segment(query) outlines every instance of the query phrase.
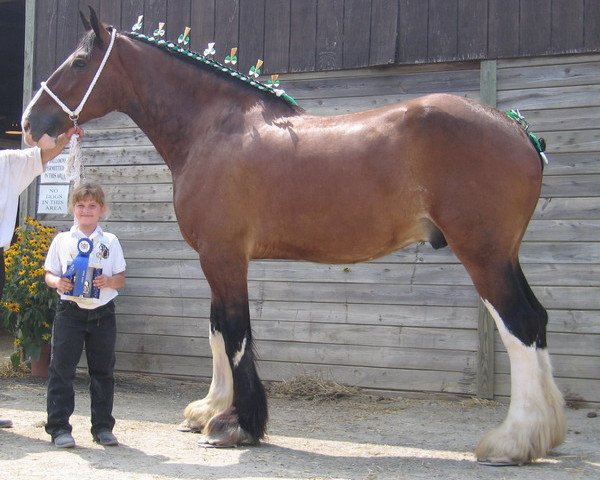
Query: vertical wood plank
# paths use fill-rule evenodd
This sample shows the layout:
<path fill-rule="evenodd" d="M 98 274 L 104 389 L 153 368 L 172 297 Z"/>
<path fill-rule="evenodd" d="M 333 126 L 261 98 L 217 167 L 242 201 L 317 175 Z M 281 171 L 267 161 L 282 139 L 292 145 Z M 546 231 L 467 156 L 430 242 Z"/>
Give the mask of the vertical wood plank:
<path fill-rule="evenodd" d="M 36 26 L 39 22 L 36 18 L 36 7 L 40 0 L 30 0 L 25 3 L 24 62 L 23 87 L 23 111 L 33 96 L 34 86 L 34 63 L 36 56 L 35 48 Z M 18 211 L 19 217 L 19 224 L 23 224 L 27 215 L 35 216 L 35 210 L 36 182 L 33 182 L 19 198 L 19 207 Z"/>
<path fill-rule="evenodd" d="M 369 65 L 370 40 L 371 18 L 371 2 L 362 0 L 345 0 L 344 4 L 342 66 L 344 68 L 357 68 Z"/>
<path fill-rule="evenodd" d="M 144 14 L 144 0 L 128 0 L 121 2 L 121 29 L 125 31 L 130 31 L 132 26 L 137 22 L 138 16 Z"/>
<path fill-rule="evenodd" d="M 78 10 L 82 12 L 85 16 L 89 18 L 90 12 L 90 7 L 94 10 L 99 17 L 99 21 L 103 21 L 100 10 L 100 0 L 79 0 L 78 5 Z M 77 32 L 77 37 L 80 38 L 84 35 L 85 30 L 82 22 L 78 22 L 76 26 Z"/>
<path fill-rule="evenodd" d="M 398 33 L 398 18 L 399 4 L 397 0 L 372 0 L 371 5 L 371 13 L 369 65 L 381 65 L 394 63 L 396 58 L 396 53 Z"/>
<path fill-rule="evenodd" d="M 458 5 L 458 38 L 457 57 L 460 59 L 477 59 L 486 58 L 487 54 L 488 30 L 488 5 L 487 1 L 475 0 L 459 0 Z"/>
<path fill-rule="evenodd" d="M 519 51 L 519 0 L 489 0 L 489 4 L 488 23 L 489 27 L 488 40 L 488 59 L 512 57 L 517 56 Z"/>
<path fill-rule="evenodd" d="M 487 60 L 480 63 L 480 97 L 481 101 L 495 107 L 497 104 L 497 64 L 496 60 Z"/>
<path fill-rule="evenodd" d="M 294 72 L 311 71 L 315 69 L 316 63 L 316 40 L 317 18 L 317 0 L 291 0 L 290 48 L 289 71 Z"/>
<path fill-rule="evenodd" d="M 217 59 L 223 59 L 227 54 L 231 47 L 239 46 L 240 0 L 220 0 L 215 3 L 215 38 L 217 54 Z"/>
<path fill-rule="evenodd" d="M 584 10 L 584 45 L 586 49 L 598 49 L 600 46 L 600 2 L 587 0 L 589 1 L 585 1 Z"/>
<path fill-rule="evenodd" d="M 34 50 L 35 44 L 36 11 L 36 4 L 39 0 L 31 0 L 26 2 L 25 6 L 24 59 L 23 88 L 23 111 L 32 98 L 34 89 L 34 60 L 36 53 Z"/>
<path fill-rule="evenodd" d="M 116 28 L 120 28 L 121 22 L 121 6 L 122 0 L 101 0 L 99 13 L 100 17 L 104 23 L 115 26 Z"/>
<path fill-rule="evenodd" d="M 552 50 L 561 53 L 578 50 L 582 48 L 584 44 L 584 0 L 552 0 L 552 17 L 551 32 Z M 595 19 L 600 22 L 600 16 Z"/>
<path fill-rule="evenodd" d="M 191 9 L 190 0 L 169 0 L 167 4 L 166 25 L 167 29 L 166 32 L 166 36 L 173 41 L 176 41 L 179 35 L 183 33 L 186 26 L 191 28 L 190 19 L 190 11 Z M 190 34 L 190 42 L 193 37 L 195 32 L 192 30 Z M 157 27 L 153 25 L 152 29 Z"/>
<path fill-rule="evenodd" d="M 264 72 L 267 73 L 273 72 L 284 73 L 288 71 L 289 59 L 290 26 L 290 0 L 266 0 L 265 5 L 265 28 L 264 55 L 265 65 Z"/>
<path fill-rule="evenodd" d="M 429 7 L 428 46 L 428 58 L 431 62 L 456 58 L 458 43 L 458 9 L 457 0 L 429 0 Z"/>
<path fill-rule="evenodd" d="M 399 5 L 398 36 L 398 63 L 402 63 L 425 62 L 427 59 L 428 45 L 428 36 L 427 29 L 429 13 L 428 3 L 421 0 L 400 0 Z"/>
<path fill-rule="evenodd" d="M 477 398 L 494 399 L 494 394 L 494 321 L 484 305 L 480 300 L 478 314 L 478 335 L 479 339 L 477 359 Z"/>
<path fill-rule="evenodd" d="M 529 0 L 521 2 L 520 11 L 520 38 L 519 53 L 524 56 L 546 54 L 551 51 L 551 0 Z"/>
<path fill-rule="evenodd" d="M 78 9 L 73 7 L 73 1 L 63 0 L 57 0 L 57 18 L 56 33 L 57 37 L 56 42 L 56 62 L 58 66 L 72 53 L 77 45 L 80 38 L 78 35 L 78 26 L 81 26 L 81 22 Z M 83 12 L 87 15 L 89 12 Z"/>
<path fill-rule="evenodd" d="M 56 53 L 57 29 L 57 0 L 36 0 L 35 43 L 35 51 L 34 82 L 36 86 L 36 91 L 40 82 L 46 79 L 54 70 L 56 65 L 55 61 Z"/>
<path fill-rule="evenodd" d="M 167 6 L 166 2 L 158 0 L 145 0 L 143 13 L 144 17 L 143 22 L 143 33 L 150 34 L 155 30 L 160 22 L 166 22 L 165 28 L 166 30 L 165 38 L 172 40 L 177 40 L 171 38 L 173 33 L 169 28 L 169 23 L 167 20 Z"/>
<path fill-rule="evenodd" d="M 191 0 L 191 19 L 190 21 L 193 34 L 190 41 L 193 48 L 201 53 L 206 48 L 208 43 L 215 41 L 215 0 Z"/>
<path fill-rule="evenodd" d="M 341 68 L 342 64 L 343 50 L 343 10 L 344 4 L 343 0 L 320 0 L 317 5 L 317 24 L 316 47 L 316 70 L 332 70 Z"/>
<path fill-rule="evenodd" d="M 241 72 L 247 73 L 250 67 L 255 64 L 258 59 L 264 59 L 265 12 L 265 0 L 240 0 L 240 20 L 239 45 L 231 45 L 231 47 L 238 46 L 239 49 L 238 54 L 238 67 Z"/>

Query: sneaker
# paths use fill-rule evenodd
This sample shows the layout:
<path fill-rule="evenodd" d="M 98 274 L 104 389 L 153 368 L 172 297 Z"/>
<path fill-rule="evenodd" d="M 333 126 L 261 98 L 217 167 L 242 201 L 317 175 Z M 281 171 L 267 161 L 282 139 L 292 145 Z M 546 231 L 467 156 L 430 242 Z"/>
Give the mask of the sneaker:
<path fill-rule="evenodd" d="M 72 433 L 66 432 L 62 432 L 54 437 L 53 441 L 54 445 L 58 448 L 71 448 L 75 447 L 75 443 L 74 439 L 71 434 Z"/>
<path fill-rule="evenodd" d="M 13 422 L 9 419 L 1 419 L 0 417 L 0 428 L 10 428 L 13 426 Z"/>
<path fill-rule="evenodd" d="M 107 430 L 103 430 L 105 431 L 101 431 L 94 435 L 94 441 L 99 444 L 103 446 L 118 446 L 119 444 L 118 440 L 112 432 Z"/>

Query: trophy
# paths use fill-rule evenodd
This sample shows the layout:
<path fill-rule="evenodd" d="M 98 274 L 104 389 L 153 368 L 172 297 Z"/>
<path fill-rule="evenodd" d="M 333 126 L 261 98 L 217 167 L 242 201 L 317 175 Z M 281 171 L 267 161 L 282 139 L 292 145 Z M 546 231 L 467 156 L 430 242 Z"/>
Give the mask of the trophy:
<path fill-rule="evenodd" d="M 93 249 L 93 242 L 87 238 L 83 238 L 78 241 L 77 247 L 79 252 L 62 276 L 69 279 L 73 282 L 73 289 L 68 292 L 64 292 L 64 295 L 67 299 L 75 301 L 90 301 L 92 302 L 100 297 L 100 289 L 93 285 L 93 280 L 97 277 L 102 274 L 102 269 L 90 264 L 90 255 Z"/>

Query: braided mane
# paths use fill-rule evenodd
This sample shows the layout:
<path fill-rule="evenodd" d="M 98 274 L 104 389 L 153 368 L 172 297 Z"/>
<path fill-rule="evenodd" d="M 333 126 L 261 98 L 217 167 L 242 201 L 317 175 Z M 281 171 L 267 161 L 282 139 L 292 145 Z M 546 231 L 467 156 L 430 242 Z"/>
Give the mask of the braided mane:
<path fill-rule="evenodd" d="M 173 42 L 168 41 L 161 38 L 157 38 L 134 32 L 123 32 L 130 38 L 152 45 L 179 57 L 186 61 L 199 62 L 212 68 L 217 72 L 230 75 L 232 77 L 265 93 L 271 93 L 287 103 L 295 109 L 300 109 L 296 100 L 282 90 L 252 78 L 230 67 L 194 51 L 186 49 Z"/>

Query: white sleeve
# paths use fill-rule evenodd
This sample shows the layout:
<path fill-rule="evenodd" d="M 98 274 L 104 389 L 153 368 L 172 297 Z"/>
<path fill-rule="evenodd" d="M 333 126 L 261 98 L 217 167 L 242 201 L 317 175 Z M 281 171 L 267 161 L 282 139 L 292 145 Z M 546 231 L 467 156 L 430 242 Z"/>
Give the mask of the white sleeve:
<path fill-rule="evenodd" d="M 18 151 L 18 154 L 14 154 L 10 156 L 11 165 L 10 172 L 12 179 L 13 185 L 15 185 L 19 194 L 23 192 L 36 177 L 42 173 L 44 169 L 41 157 L 41 151 L 38 147 L 34 147 Z"/>
<path fill-rule="evenodd" d="M 112 243 L 111 242 L 110 254 L 114 256 L 112 260 L 113 274 L 117 274 L 126 271 L 126 260 L 125 262 L 123 251 L 118 238 L 115 237 Z"/>
<path fill-rule="evenodd" d="M 49 248 L 45 261 L 44 266 L 44 270 L 58 276 L 62 275 L 63 272 L 59 254 L 59 236 L 56 236 L 53 240 Z"/>

